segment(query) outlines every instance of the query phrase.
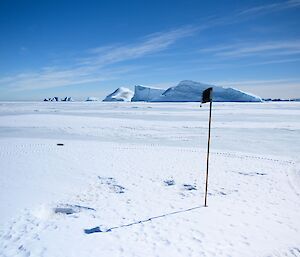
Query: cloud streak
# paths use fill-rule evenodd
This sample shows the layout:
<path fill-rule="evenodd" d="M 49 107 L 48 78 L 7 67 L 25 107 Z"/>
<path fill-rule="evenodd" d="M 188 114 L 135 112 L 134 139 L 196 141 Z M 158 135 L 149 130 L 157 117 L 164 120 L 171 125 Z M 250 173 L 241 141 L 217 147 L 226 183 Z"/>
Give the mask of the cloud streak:
<path fill-rule="evenodd" d="M 223 26 L 243 21 L 260 15 L 292 8 L 300 7 L 300 0 L 290 0 L 288 1 L 258 6 L 234 12 L 229 16 L 222 18 L 212 17 L 199 26 L 187 26 L 164 32 L 160 32 L 152 34 L 140 39 L 137 43 L 127 44 L 117 44 L 90 49 L 81 57 L 73 60 L 73 65 L 57 67 L 52 67 L 42 68 L 36 71 L 18 74 L 11 76 L 0 78 L 0 87 L 10 90 L 18 91 L 53 88 L 94 82 L 111 80 L 119 78 L 126 73 L 139 69 L 139 66 L 128 65 L 125 62 L 148 56 L 155 53 L 160 53 L 168 49 L 180 40 L 194 35 L 198 32 L 217 26 Z M 203 49 L 200 51 L 203 53 L 210 53 L 216 56 L 224 58 L 233 58 L 258 55 L 280 55 L 300 54 L 299 40 L 296 42 L 270 42 L 258 44 L 252 44 L 226 45 Z"/>
<path fill-rule="evenodd" d="M 255 19 L 260 16 L 263 15 L 269 15 L 267 14 L 283 11 L 285 10 L 299 8 L 300 6 L 300 0 L 287 0 L 289 1 L 285 1 L 269 4 L 260 5 L 240 10 L 233 11 L 232 14 L 224 17 L 219 18 L 215 17 L 212 17 L 205 22 L 205 25 L 202 25 L 201 29 L 206 29 L 217 26 L 223 26 L 230 25 L 243 22 L 248 20 Z"/>
<path fill-rule="evenodd" d="M 300 7 L 300 1 L 298 0 L 288 0 L 290 1 L 286 1 L 269 4 L 258 6 L 252 7 L 238 12 L 238 16 L 242 16 L 247 15 L 247 16 L 252 15 L 259 15 L 271 13 L 280 11 L 288 9 Z"/>
<path fill-rule="evenodd" d="M 98 48 L 90 49 L 86 57 L 75 60 L 73 66 L 60 68 L 54 67 L 43 68 L 36 72 L 18 74 L 14 76 L 5 77 L 0 80 L 0 85 L 4 86 L 15 91 L 26 90 L 42 89 L 66 86 L 101 81 L 116 79 L 123 74 L 138 68 L 137 66 L 123 65 L 123 67 L 111 67 L 111 65 L 144 57 L 153 53 L 160 52 L 168 48 L 179 40 L 193 35 L 197 30 L 197 28 L 190 26 L 180 28 L 165 32 L 155 33 L 147 36 L 141 39 L 140 42 L 133 44 L 125 44 L 116 46 L 107 46 Z"/>
<path fill-rule="evenodd" d="M 293 55 L 300 54 L 300 40 L 295 40 L 293 41 L 271 41 L 255 43 L 255 42 L 250 43 L 228 44 L 209 48 L 205 48 L 200 50 L 201 53 L 210 53 L 216 56 L 220 57 L 237 58 L 253 56 L 272 56 Z"/>

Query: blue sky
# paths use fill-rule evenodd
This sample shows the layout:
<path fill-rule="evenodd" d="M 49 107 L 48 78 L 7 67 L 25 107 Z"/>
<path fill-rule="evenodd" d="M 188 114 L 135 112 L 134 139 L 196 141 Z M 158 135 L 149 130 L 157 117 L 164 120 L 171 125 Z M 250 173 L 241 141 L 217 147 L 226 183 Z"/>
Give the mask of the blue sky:
<path fill-rule="evenodd" d="M 0 100 L 39 100 L 45 97 L 60 96 L 72 96 L 77 99 L 84 99 L 88 96 L 103 97 L 119 86 L 132 87 L 137 84 L 166 88 L 186 79 L 238 88 L 265 97 L 300 98 L 300 0 L 272 1 L 179 1 L 175 0 L 165 1 L 112 1 L 62 1 L 0 0 Z"/>

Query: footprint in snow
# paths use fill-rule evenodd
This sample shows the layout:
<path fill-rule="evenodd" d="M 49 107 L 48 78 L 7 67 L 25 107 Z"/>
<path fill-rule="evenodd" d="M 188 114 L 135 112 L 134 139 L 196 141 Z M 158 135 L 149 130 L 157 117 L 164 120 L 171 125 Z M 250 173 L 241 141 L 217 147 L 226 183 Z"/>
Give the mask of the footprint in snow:
<path fill-rule="evenodd" d="M 78 205 L 63 204 L 53 209 L 54 213 L 59 214 L 64 214 L 68 215 L 81 212 L 82 210 L 95 211 L 95 209 L 94 208 Z"/>
<path fill-rule="evenodd" d="M 112 188 L 115 193 L 120 193 L 118 194 L 122 193 L 125 193 L 125 188 L 119 185 L 113 185 Z"/>
<path fill-rule="evenodd" d="M 98 176 L 98 180 L 99 179 L 101 184 L 107 185 L 109 189 L 115 193 L 122 194 L 120 193 L 125 193 L 125 187 L 122 186 L 117 184 L 116 180 L 114 178 L 110 177 L 104 177 Z"/>
<path fill-rule="evenodd" d="M 183 188 L 186 190 L 190 191 L 193 190 L 197 190 L 196 185 L 187 184 L 183 184 Z"/>
<path fill-rule="evenodd" d="M 267 173 L 259 172 L 247 172 L 249 173 L 245 172 L 235 172 L 241 175 L 250 176 L 258 176 L 256 175 L 260 176 L 264 176 L 268 174 Z"/>
<path fill-rule="evenodd" d="M 164 184 L 167 186 L 170 186 L 175 185 L 175 181 L 172 179 L 167 179 L 169 180 L 164 180 Z"/>

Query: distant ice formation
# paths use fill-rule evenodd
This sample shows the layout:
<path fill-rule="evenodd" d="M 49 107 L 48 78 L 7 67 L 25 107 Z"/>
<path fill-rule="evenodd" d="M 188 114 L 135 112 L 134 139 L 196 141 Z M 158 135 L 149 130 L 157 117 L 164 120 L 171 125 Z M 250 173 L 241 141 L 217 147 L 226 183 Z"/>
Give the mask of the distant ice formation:
<path fill-rule="evenodd" d="M 96 97 L 89 97 L 85 100 L 88 101 L 97 101 L 100 100 Z"/>
<path fill-rule="evenodd" d="M 180 82 L 177 86 L 171 87 L 164 92 L 161 96 L 155 99 L 152 99 L 152 101 L 169 102 L 196 102 L 201 101 L 202 93 L 206 88 L 213 87 L 213 101 L 218 102 L 260 102 L 262 101 L 260 97 L 229 87 L 229 88 L 201 83 L 188 80 L 185 80 Z"/>
<path fill-rule="evenodd" d="M 60 97 L 54 97 L 52 98 L 45 98 L 44 101 L 50 101 L 54 102 L 61 101 L 69 102 L 74 101 L 72 97 L 65 97 L 61 99 L 58 98 Z"/>
<path fill-rule="evenodd" d="M 135 86 L 135 93 L 132 101 L 160 102 L 197 102 L 201 101 L 202 93 L 204 90 L 210 87 L 213 87 L 213 101 L 218 102 L 261 102 L 262 100 L 260 97 L 247 93 L 237 89 L 218 86 L 206 84 L 189 80 L 183 80 L 176 86 L 168 88 L 167 90 L 140 86 Z"/>
<path fill-rule="evenodd" d="M 143 101 L 150 102 L 154 99 L 159 98 L 165 91 L 165 89 L 156 88 L 150 87 L 146 87 L 141 85 L 137 85 L 136 87 L 135 85 L 135 90 L 134 95 L 131 101 L 134 102 L 139 101 Z"/>
<path fill-rule="evenodd" d="M 62 99 L 61 100 L 61 101 L 65 101 L 70 102 L 74 101 L 72 97 L 66 97 Z"/>
<path fill-rule="evenodd" d="M 117 89 L 112 93 L 107 96 L 106 97 L 103 101 L 123 101 L 130 102 L 134 94 L 132 90 L 129 89 L 124 87 L 121 87 Z"/>
<path fill-rule="evenodd" d="M 59 101 L 61 100 L 57 97 L 52 97 L 54 98 L 45 98 L 44 101 L 52 101 L 57 102 L 55 101 Z"/>

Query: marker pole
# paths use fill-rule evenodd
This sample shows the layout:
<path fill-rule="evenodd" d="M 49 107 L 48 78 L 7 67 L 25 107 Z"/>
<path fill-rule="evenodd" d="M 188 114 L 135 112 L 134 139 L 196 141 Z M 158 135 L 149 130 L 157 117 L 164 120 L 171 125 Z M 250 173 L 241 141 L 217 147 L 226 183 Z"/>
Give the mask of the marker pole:
<path fill-rule="evenodd" d="M 209 119 L 209 123 L 208 140 L 207 157 L 206 174 L 206 178 L 205 193 L 205 197 L 204 206 L 207 207 L 207 199 L 208 183 L 208 177 L 209 161 L 209 156 L 210 144 L 210 140 L 211 124 L 211 120 L 212 104 L 212 100 L 210 100 L 210 104 Z"/>

